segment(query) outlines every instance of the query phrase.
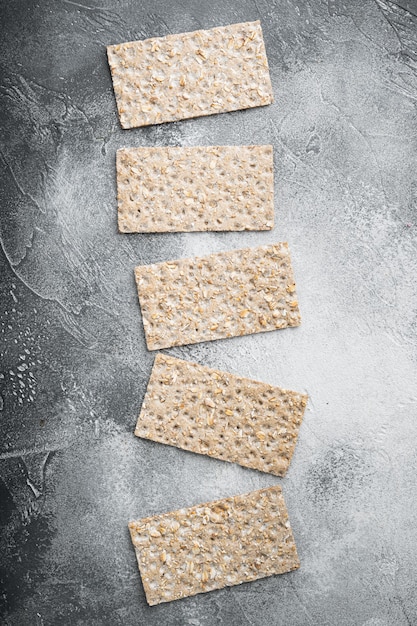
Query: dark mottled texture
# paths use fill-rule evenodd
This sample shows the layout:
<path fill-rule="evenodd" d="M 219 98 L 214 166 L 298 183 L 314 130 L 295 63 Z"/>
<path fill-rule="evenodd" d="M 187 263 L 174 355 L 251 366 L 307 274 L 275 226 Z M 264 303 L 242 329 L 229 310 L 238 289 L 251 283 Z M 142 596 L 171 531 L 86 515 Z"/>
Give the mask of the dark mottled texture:
<path fill-rule="evenodd" d="M 414 0 L 212 0 L 125 0 L 88 3 L 68 0 L 2 2 L 2 86 L 0 253 L 1 311 L 0 431 L 1 565 L 0 622 L 5 625 L 282 626 L 316 625 L 409 626 L 417 623 L 416 507 L 415 498 L 417 411 L 417 6 Z M 154 358 L 145 347 L 133 275 L 134 265 L 284 240 L 290 242 L 303 320 L 301 328 L 173 349 L 172 354 L 309 394 L 311 398 L 291 468 L 283 486 L 302 565 L 298 572 L 153 608 L 147 607 L 127 529 L 127 520 L 275 484 L 274 477 L 135 438 L 132 432 Z M 194 233 L 182 235 L 118 235 L 114 154 L 120 146 L 273 143 L 275 152 L 276 228 L 270 233 Z M 120 130 L 105 52 L 106 44 L 261 18 L 276 99 L 273 106 L 130 131 Z"/>

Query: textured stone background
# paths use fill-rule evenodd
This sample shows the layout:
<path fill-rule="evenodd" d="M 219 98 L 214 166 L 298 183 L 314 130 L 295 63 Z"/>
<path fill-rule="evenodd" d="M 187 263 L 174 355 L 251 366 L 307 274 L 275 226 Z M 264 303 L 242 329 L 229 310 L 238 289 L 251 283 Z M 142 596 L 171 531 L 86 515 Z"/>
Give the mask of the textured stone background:
<path fill-rule="evenodd" d="M 417 392 L 417 218 L 417 3 L 412 0 L 211 0 L 96 0 L 3 1 L 2 61 L 5 69 L 0 95 L 2 107 L 0 229 L 0 277 L 2 290 L 0 402 L 1 623 L 8 625 L 188 625 L 192 626 L 349 625 L 380 626 L 417 624 L 416 414 Z M 300 328 L 175 349 L 169 353 L 311 394 L 311 398 L 290 472 L 282 482 L 302 563 L 298 572 L 151 608 L 147 606 L 125 524 L 133 518 L 276 484 L 277 478 L 135 438 L 132 433 L 153 360 L 145 346 L 132 270 L 134 265 L 282 240 L 290 241 L 304 323 Z M 276 229 L 270 233 L 151 235 L 119 235 L 116 228 L 115 151 L 120 146 L 264 143 L 275 145 Z M 106 44 L 261 18 L 276 99 L 271 107 L 128 131 L 120 130 L 105 53 Z"/>

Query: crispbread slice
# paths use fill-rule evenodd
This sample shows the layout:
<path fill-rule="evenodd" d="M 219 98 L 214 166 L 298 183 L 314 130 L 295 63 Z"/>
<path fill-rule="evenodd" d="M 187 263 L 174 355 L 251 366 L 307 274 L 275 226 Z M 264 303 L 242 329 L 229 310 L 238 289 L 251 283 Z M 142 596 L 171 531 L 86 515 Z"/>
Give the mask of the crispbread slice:
<path fill-rule="evenodd" d="M 274 216 L 273 193 L 273 151 L 271 145 L 249 146 L 156 147 L 126 148 L 117 151 L 118 222 L 120 232 L 162 232 L 268 230 L 273 227 Z"/>
<path fill-rule="evenodd" d="M 278 574 L 297 569 L 300 565 L 281 488 L 275 486 L 249 493 L 131 522 L 129 527 L 148 604 L 153 605 Z"/>
<path fill-rule="evenodd" d="M 231 462 L 279 476 L 285 475 L 291 460 L 308 398 L 306 394 L 301 394 L 161 354 L 157 354 L 135 431 L 137 436 Z"/>
<path fill-rule="evenodd" d="M 228 25 L 227 26 L 108 46 L 107 52 L 121 125 L 125 128 L 131 128 L 271 104 L 273 98 L 268 66 L 260 21 Z"/>
<path fill-rule="evenodd" d="M 190 259 L 183 259 L 135 268 L 135 273 L 148 350 L 160 349 L 173 346 L 279 329 L 300 324 L 300 316 L 288 246 L 286 242 L 277 244 L 224 252 Z"/>

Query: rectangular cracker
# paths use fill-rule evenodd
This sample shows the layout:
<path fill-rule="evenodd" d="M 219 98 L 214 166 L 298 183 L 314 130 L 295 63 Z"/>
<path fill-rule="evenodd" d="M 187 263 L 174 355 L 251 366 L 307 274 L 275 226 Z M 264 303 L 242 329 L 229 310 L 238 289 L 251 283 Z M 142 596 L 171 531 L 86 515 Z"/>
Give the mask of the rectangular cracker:
<path fill-rule="evenodd" d="M 197 31 L 108 46 L 107 52 L 121 125 L 124 129 L 267 105 L 273 101 L 273 97 L 268 65 L 260 22 L 256 21 Z"/>
<path fill-rule="evenodd" d="M 177 260 L 134 268 L 148 350 L 159 349 L 217 339 L 279 329 L 300 324 L 300 317 L 288 245 L 285 241 L 277 244 L 218 253 L 203 257 Z"/>
<path fill-rule="evenodd" d="M 157 354 L 135 430 L 136 436 L 206 455 L 284 477 L 291 460 L 308 398 L 306 394 L 298 393 L 165 355 Z"/>
<path fill-rule="evenodd" d="M 154 147 L 126 148 L 118 150 L 116 160 L 118 199 L 118 223 L 120 232 L 168 232 L 270 230 L 274 223 L 273 150 L 271 145 L 247 146 Z"/>
<path fill-rule="evenodd" d="M 300 565 L 285 503 L 280 485 L 265 489 L 135 521 L 129 523 L 130 534 L 135 550 L 147 602 L 153 605 L 255 580 L 276 574 L 281 574 L 297 569 Z"/>

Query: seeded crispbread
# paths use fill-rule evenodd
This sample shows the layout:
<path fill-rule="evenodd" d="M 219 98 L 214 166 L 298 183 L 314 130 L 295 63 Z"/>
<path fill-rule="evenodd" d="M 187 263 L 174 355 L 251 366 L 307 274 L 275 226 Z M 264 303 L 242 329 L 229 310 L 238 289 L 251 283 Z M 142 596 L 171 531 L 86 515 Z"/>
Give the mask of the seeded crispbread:
<path fill-rule="evenodd" d="M 268 230 L 273 227 L 274 218 L 273 151 L 270 145 L 248 146 L 155 147 L 125 148 L 118 150 L 116 162 L 118 197 L 118 223 L 120 232 L 166 232 Z"/>
<path fill-rule="evenodd" d="M 147 601 L 152 605 L 255 580 L 276 574 L 281 574 L 297 569 L 300 565 L 285 503 L 280 485 L 253 492 L 135 521 L 129 523 L 130 534 L 134 546 Z"/>
<path fill-rule="evenodd" d="M 190 259 L 183 259 L 134 268 L 147 345 L 150 350 L 266 331 L 270 331 L 300 324 L 301 320 L 295 292 L 295 286 L 288 245 L 284 243 L 219 253 Z"/>
<path fill-rule="evenodd" d="M 227 26 L 108 46 L 107 51 L 121 126 L 127 128 L 149 125 L 270 104 L 273 98 L 268 66 L 260 21 L 228 25 Z"/>
<path fill-rule="evenodd" d="M 298 393 L 158 353 L 156 357 L 135 431 L 136 436 L 231 462 L 279 476 L 285 475 L 293 454 L 308 398 L 306 394 Z"/>

